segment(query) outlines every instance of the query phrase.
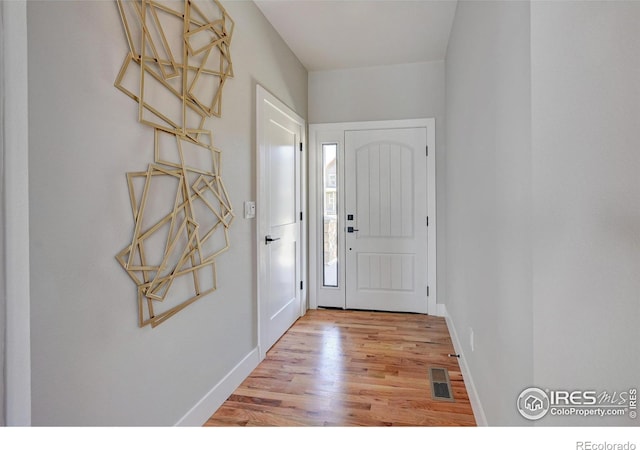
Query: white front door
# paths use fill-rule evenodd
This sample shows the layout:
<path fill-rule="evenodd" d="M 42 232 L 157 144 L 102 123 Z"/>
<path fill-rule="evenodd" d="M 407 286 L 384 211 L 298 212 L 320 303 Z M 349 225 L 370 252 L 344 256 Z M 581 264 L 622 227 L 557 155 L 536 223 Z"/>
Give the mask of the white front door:
<path fill-rule="evenodd" d="M 427 273 L 428 234 L 427 221 L 427 128 L 407 128 L 403 129 L 376 129 L 345 132 L 345 172 L 346 286 L 346 308 L 358 309 L 428 313 L 427 293 L 428 280 Z"/>
<path fill-rule="evenodd" d="M 257 200 L 258 222 L 258 251 L 259 279 L 258 284 L 260 343 L 261 357 L 301 315 L 301 231 L 300 222 L 301 200 L 301 143 L 303 139 L 304 123 L 301 118 L 263 89 L 258 86 L 258 193 Z"/>

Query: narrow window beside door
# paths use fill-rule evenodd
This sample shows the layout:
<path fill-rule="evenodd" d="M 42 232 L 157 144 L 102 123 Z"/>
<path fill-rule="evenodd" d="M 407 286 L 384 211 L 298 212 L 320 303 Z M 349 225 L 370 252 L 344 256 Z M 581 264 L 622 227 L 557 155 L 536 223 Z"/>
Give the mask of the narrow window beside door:
<path fill-rule="evenodd" d="M 323 225 L 323 250 L 323 286 L 328 287 L 338 287 L 338 225 L 337 164 L 337 144 L 322 144 L 323 166 L 323 212 L 324 216 Z"/>

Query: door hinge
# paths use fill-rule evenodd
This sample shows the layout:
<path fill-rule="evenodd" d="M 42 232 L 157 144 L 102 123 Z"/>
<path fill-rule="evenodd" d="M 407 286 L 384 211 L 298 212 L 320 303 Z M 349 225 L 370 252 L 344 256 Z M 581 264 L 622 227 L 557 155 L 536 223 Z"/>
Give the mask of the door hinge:
<path fill-rule="evenodd" d="M 303 281 L 300 281 L 300 290 L 303 290 Z"/>
<path fill-rule="evenodd" d="M 427 287 L 427 296 L 431 295 L 430 294 L 430 290 L 428 285 Z"/>
<path fill-rule="evenodd" d="M 303 150 L 303 145 L 301 141 L 299 144 L 299 148 L 302 153 Z"/>
<path fill-rule="evenodd" d="M 304 220 L 303 219 L 303 213 L 301 210 L 300 215 L 300 221 Z"/>
<path fill-rule="evenodd" d="M 428 145 L 426 145 L 426 156 L 428 156 Z"/>
<path fill-rule="evenodd" d="M 429 224 L 429 216 L 427 216 L 426 219 L 426 225 L 428 228 Z"/>

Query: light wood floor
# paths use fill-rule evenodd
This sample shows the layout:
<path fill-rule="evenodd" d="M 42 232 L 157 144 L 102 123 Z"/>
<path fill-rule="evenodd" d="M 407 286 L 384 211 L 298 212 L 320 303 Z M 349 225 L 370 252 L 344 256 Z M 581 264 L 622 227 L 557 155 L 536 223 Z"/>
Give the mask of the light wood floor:
<path fill-rule="evenodd" d="M 454 350 L 444 319 L 427 315 L 333 310 L 310 310 L 272 347 L 263 361 L 207 422 L 205 426 L 431 426 L 476 425 L 457 359 L 449 356 Z M 455 402 L 432 400 L 428 369 L 432 366 L 448 368 Z"/>

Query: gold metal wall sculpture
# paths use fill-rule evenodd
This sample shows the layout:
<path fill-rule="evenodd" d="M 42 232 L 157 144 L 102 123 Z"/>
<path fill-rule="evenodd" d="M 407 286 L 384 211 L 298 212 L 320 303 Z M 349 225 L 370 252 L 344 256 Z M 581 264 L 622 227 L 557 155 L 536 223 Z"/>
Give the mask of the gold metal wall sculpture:
<path fill-rule="evenodd" d="M 115 257 L 138 287 L 139 326 L 157 326 L 187 306 L 216 289 L 216 257 L 230 247 L 228 229 L 234 218 L 229 196 L 221 177 L 221 151 L 214 147 L 212 133 L 204 128 L 206 117 L 221 116 L 223 85 L 233 72 L 229 47 L 235 24 L 217 0 L 192 1 L 132 0 L 116 0 L 129 48 L 115 83 L 116 87 L 138 103 L 138 121 L 154 129 L 154 160 L 145 171 L 126 173 L 134 226 L 132 242 Z"/>

